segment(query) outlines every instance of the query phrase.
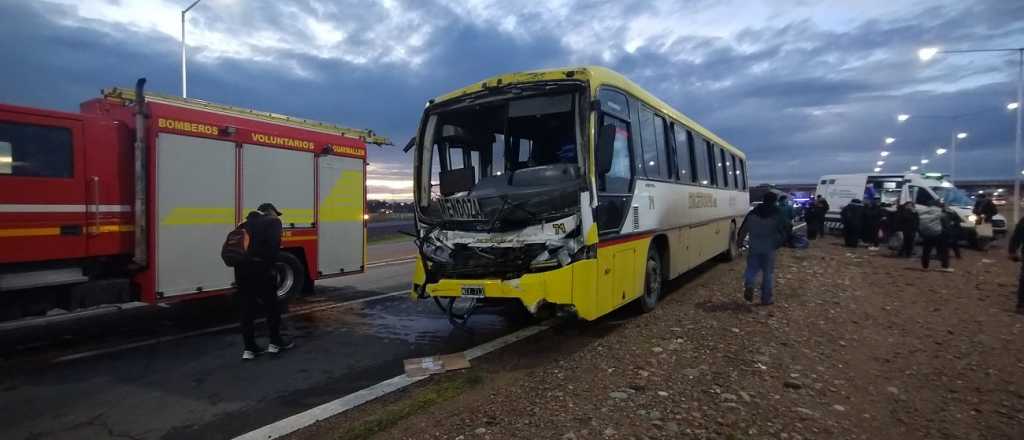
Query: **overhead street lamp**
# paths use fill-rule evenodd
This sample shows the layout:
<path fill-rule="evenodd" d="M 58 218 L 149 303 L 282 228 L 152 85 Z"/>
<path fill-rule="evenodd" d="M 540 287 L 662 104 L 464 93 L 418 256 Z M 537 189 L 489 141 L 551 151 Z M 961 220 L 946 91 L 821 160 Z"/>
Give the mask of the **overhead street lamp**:
<path fill-rule="evenodd" d="M 872 170 L 876 173 L 877 173 L 881 172 L 882 168 L 878 167 L 877 167 Z"/>
<path fill-rule="evenodd" d="M 889 155 L 891 153 L 888 151 L 881 151 L 880 155 L 883 157 L 885 157 Z"/>
<path fill-rule="evenodd" d="M 929 159 L 921 159 L 920 163 L 923 164 L 921 165 L 927 164 L 929 163 Z"/>
<path fill-rule="evenodd" d="M 890 144 L 894 143 L 896 139 L 892 137 L 888 137 L 884 139 L 884 141 L 886 145 Z"/>
<path fill-rule="evenodd" d="M 1014 110 L 1018 109 L 1019 105 L 1019 103 L 1017 102 L 1012 102 L 1006 105 L 1007 110 Z"/>
<path fill-rule="evenodd" d="M 935 150 L 937 155 L 942 155 L 946 153 L 948 151 L 944 148 L 941 148 L 941 147 Z"/>
<path fill-rule="evenodd" d="M 198 4 L 202 0 L 196 0 L 188 6 L 188 7 L 181 11 L 181 58 L 182 78 L 181 82 L 182 90 L 182 97 L 187 98 L 186 69 L 186 42 L 185 38 L 186 22 L 186 14 Z"/>
<path fill-rule="evenodd" d="M 908 114 L 898 114 L 897 117 L 898 122 L 903 122 L 907 121 L 910 117 L 910 115 Z"/>
<path fill-rule="evenodd" d="M 912 171 L 916 171 L 920 168 L 918 166 L 914 165 L 915 166 L 911 166 L 910 169 Z"/>
<path fill-rule="evenodd" d="M 1024 102 L 1024 47 L 1015 48 L 983 49 L 944 50 L 934 47 L 920 49 L 917 54 L 922 61 L 926 61 L 938 54 L 956 54 L 990 52 L 1016 52 L 1018 56 L 1017 105 L 1012 108 L 1008 105 L 1008 110 L 1016 110 L 1015 147 L 1015 169 L 1020 170 L 1021 166 L 1022 116 L 1019 103 Z M 1017 221 L 1020 217 L 1021 193 L 1020 195 L 1021 175 L 1017 174 L 1014 180 L 1013 220 Z"/>

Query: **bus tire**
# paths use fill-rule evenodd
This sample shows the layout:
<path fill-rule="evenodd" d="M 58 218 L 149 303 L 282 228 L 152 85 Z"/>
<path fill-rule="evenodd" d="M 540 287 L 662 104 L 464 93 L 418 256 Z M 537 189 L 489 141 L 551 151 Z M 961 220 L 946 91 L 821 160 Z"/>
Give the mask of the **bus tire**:
<path fill-rule="evenodd" d="M 286 252 L 281 252 L 274 267 L 277 286 L 277 294 L 279 301 L 283 302 L 300 294 L 303 290 L 305 284 L 306 278 L 304 267 L 302 263 L 297 257 L 290 253 Z"/>
<path fill-rule="evenodd" d="M 729 233 L 729 242 L 728 247 L 726 251 L 723 256 L 725 261 L 733 261 L 739 257 L 740 250 L 739 249 L 739 245 L 737 241 L 737 232 L 735 223 L 731 223 Z"/>
<path fill-rule="evenodd" d="M 638 308 L 641 313 L 647 313 L 654 310 L 661 295 L 664 279 L 662 271 L 661 260 L 660 256 L 656 248 L 652 242 L 647 255 L 643 291 L 641 297 L 637 299 Z"/>

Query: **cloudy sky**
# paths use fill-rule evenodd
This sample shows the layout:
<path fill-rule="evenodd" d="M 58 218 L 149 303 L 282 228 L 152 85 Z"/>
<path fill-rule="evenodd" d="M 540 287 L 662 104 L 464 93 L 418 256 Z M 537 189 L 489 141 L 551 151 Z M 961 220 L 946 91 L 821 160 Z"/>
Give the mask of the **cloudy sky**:
<path fill-rule="evenodd" d="M 371 150 L 370 197 L 405 198 L 411 191 L 411 160 L 399 150 L 412 135 L 426 99 L 501 72 L 596 63 L 616 69 L 748 153 L 753 182 L 810 182 L 825 173 L 870 172 L 886 137 L 896 137 L 884 170 L 900 172 L 928 156 L 931 168 L 949 172 L 949 158 L 934 159 L 935 148 L 949 145 L 951 129 L 970 133 L 958 155 L 958 178 L 991 178 L 1012 176 L 1014 115 L 1004 107 L 1015 99 L 1016 53 L 943 56 L 922 64 L 914 54 L 919 47 L 936 45 L 947 49 L 1024 47 L 1024 2 L 1001 0 L 918 1 L 868 0 L 681 0 L 675 1 L 521 0 L 203 0 L 189 15 L 189 97 L 373 129 L 392 138 L 397 147 Z M 135 77 L 148 77 L 150 89 L 169 94 L 180 93 L 180 11 L 191 0 L 0 0 L 0 59 L 4 60 L 0 93 L 1 102 L 73 110 L 103 87 L 133 84 Z M 966 115 L 955 119 L 915 117 L 898 125 L 896 113 L 917 115 Z"/>

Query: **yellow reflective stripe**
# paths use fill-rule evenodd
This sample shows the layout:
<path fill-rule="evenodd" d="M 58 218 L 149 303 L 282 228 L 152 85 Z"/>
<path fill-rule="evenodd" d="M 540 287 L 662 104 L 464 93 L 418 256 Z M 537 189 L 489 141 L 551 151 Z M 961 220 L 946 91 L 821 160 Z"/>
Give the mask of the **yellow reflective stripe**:
<path fill-rule="evenodd" d="M 287 237 L 282 237 L 282 241 L 288 242 L 295 241 L 302 241 L 315 240 L 318 238 L 315 236 L 285 236 Z"/>
<path fill-rule="evenodd" d="M 210 207 L 177 207 L 161 220 L 161 224 L 166 225 L 188 225 L 211 224 L 223 224 L 234 225 L 235 221 L 235 215 L 234 208 Z"/>
<path fill-rule="evenodd" d="M 88 228 L 88 233 L 109 233 L 126 232 L 130 232 L 134 230 L 134 226 L 127 224 L 123 224 L 121 225 L 110 225 L 90 226 Z"/>
<path fill-rule="evenodd" d="M 61 227 L 46 227 L 44 228 L 20 228 L 0 229 L 0 238 L 21 237 L 46 236 L 52 236 L 61 235 Z M 122 224 L 118 225 L 109 225 L 89 226 L 85 229 L 90 233 L 110 233 L 129 232 L 134 230 L 133 225 L 127 224 Z"/>
<path fill-rule="evenodd" d="M 329 193 L 321 203 L 319 216 L 321 222 L 363 222 L 363 178 L 362 171 L 348 170 L 341 173 Z"/>
<path fill-rule="evenodd" d="M 286 206 L 276 206 L 280 211 L 284 213 L 280 218 L 283 224 L 287 225 L 291 223 L 298 224 L 310 224 L 314 222 L 314 209 L 303 209 L 290 207 Z M 243 212 L 247 213 L 256 210 L 256 207 L 245 209 Z"/>
<path fill-rule="evenodd" d="M 0 237 L 18 237 L 43 236 L 60 235 L 60 227 L 48 227 L 46 228 L 29 228 L 7 229 L 0 229 Z"/>

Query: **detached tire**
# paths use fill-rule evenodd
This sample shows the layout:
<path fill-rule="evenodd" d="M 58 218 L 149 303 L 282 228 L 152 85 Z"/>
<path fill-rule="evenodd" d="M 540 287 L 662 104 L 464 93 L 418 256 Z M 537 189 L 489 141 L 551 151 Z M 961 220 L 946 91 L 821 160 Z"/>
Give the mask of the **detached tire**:
<path fill-rule="evenodd" d="M 281 252 L 274 267 L 277 286 L 277 293 L 278 299 L 282 302 L 299 295 L 303 290 L 305 284 L 306 278 L 304 267 L 301 261 L 291 253 Z"/>
<path fill-rule="evenodd" d="M 656 306 L 661 294 L 663 283 L 663 276 L 660 256 L 652 243 L 647 255 L 645 272 L 644 289 L 642 296 L 637 301 L 637 307 L 641 313 L 647 313 L 653 310 Z"/>

